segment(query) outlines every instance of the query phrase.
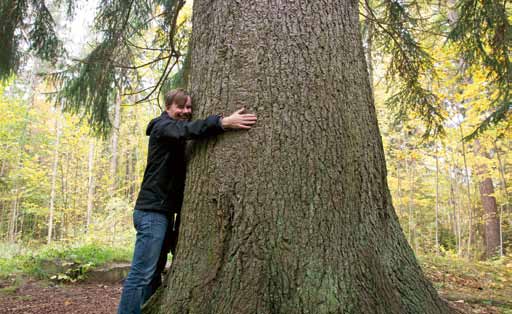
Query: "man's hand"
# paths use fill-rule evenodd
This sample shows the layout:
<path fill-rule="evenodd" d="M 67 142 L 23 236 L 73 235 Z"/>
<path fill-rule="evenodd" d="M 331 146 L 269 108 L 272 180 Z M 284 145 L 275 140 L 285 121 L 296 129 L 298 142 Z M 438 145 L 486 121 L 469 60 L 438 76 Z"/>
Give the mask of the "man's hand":
<path fill-rule="evenodd" d="M 223 128 L 227 130 L 228 129 L 249 129 L 255 124 L 257 119 L 255 114 L 243 113 L 245 110 L 245 108 L 241 108 L 229 116 L 222 119 L 221 122 Z"/>

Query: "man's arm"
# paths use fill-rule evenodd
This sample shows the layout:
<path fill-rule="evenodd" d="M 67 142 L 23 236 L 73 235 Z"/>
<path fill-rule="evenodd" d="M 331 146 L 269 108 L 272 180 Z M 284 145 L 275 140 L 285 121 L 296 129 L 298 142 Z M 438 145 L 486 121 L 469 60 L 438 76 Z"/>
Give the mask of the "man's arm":
<path fill-rule="evenodd" d="M 159 138 L 185 139 L 185 140 L 202 138 L 219 134 L 226 130 L 249 129 L 256 123 L 256 115 L 252 114 L 244 114 L 244 108 L 243 108 L 224 118 L 214 115 L 210 116 L 203 120 L 188 121 L 170 120 L 162 128 L 158 135 Z"/>

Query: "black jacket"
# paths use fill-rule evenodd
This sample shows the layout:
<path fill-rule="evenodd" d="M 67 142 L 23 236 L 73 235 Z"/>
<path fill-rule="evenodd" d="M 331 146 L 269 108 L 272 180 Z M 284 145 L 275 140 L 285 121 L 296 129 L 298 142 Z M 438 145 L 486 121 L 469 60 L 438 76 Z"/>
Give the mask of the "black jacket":
<path fill-rule="evenodd" d="M 182 205 L 186 171 L 185 147 L 187 139 L 196 139 L 216 135 L 223 132 L 219 116 L 210 116 L 203 120 L 187 121 L 175 120 L 169 117 L 166 111 L 160 116 L 152 120 L 148 125 L 146 132 L 149 137 L 148 158 L 140 191 L 134 208 L 142 210 L 159 211 L 169 213 L 179 213 Z"/>

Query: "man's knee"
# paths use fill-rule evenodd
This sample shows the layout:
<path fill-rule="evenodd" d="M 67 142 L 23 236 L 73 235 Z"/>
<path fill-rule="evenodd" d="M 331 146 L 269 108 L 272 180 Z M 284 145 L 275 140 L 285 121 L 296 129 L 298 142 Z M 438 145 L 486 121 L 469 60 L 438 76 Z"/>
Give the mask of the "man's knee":
<path fill-rule="evenodd" d="M 147 268 L 137 267 L 137 265 L 132 265 L 132 266 L 128 275 L 126 279 L 126 283 L 125 284 L 135 287 L 144 287 L 148 285 L 149 285 L 152 280 L 155 273 L 156 268 L 155 267 Z"/>

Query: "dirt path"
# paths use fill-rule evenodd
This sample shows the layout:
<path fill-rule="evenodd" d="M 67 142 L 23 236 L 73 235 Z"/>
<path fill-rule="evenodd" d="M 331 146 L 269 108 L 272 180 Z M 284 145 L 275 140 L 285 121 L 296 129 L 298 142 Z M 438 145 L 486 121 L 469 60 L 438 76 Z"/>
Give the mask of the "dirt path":
<path fill-rule="evenodd" d="M 53 285 L 43 282 L 35 282 L 34 281 L 25 283 L 13 291 L 3 291 L 0 295 L 0 314 L 26 314 L 39 313 L 44 314 L 48 313 L 85 314 L 111 314 L 116 312 L 121 290 L 121 284 L 110 285 L 102 284 L 79 284 Z"/>
<path fill-rule="evenodd" d="M 47 282 L 35 281 L 23 282 L 17 289 L 4 289 L 0 294 L 0 314 L 31 314 L 36 313 L 41 314 L 52 313 L 59 314 L 63 313 L 70 314 L 111 314 L 116 312 L 121 292 L 121 284 L 91 284 L 87 283 L 55 285 Z M 492 306 L 475 303 L 470 303 L 460 300 L 455 302 L 452 298 L 450 302 L 452 306 L 467 314 L 499 314 L 504 313 L 497 308 Z M 445 294 L 444 297 L 451 298 Z"/>

